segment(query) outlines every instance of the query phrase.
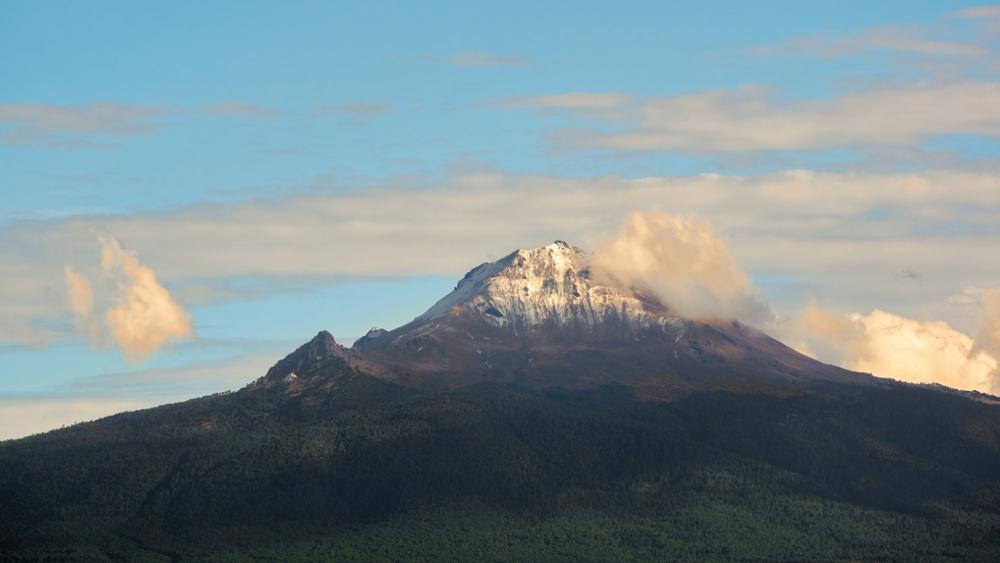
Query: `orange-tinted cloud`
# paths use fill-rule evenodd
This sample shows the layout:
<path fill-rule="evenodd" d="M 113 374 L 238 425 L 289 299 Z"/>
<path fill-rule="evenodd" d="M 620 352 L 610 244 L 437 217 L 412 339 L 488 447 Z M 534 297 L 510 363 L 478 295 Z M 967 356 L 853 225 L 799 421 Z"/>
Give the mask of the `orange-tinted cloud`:
<path fill-rule="evenodd" d="M 104 238 L 102 242 L 101 268 L 104 273 L 119 279 L 119 294 L 115 305 L 105 313 L 105 320 L 116 343 L 130 360 L 140 361 L 145 359 L 171 338 L 186 339 L 193 335 L 192 319 L 188 312 L 175 301 L 167 290 L 159 283 L 153 270 L 139 262 L 135 256 L 123 250 L 115 238 Z"/>
<path fill-rule="evenodd" d="M 973 338 L 940 321 L 919 321 L 902 317 L 877 309 L 868 314 L 837 315 L 811 304 L 798 320 L 794 331 L 786 336 L 791 344 L 803 352 L 822 360 L 842 365 L 846 368 L 915 383 L 939 383 L 953 388 L 998 393 L 998 361 L 994 355 L 981 349 Z"/>
<path fill-rule="evenodd" d="M 756 297 L 748 279 L 710 224 L 693 218 L 676 216 L 660 212 L 641 213 L 636 211 L 629 218 L 613 240 L 596 248 L 592 260 L 596 275 L 610 278 L 621 284 L 639 286 L 651 290 L 672 309 L 683 316 L 694 318 L 738 318 L 749 321 L 764 320 L 769 314 L 769 308 Z"/>

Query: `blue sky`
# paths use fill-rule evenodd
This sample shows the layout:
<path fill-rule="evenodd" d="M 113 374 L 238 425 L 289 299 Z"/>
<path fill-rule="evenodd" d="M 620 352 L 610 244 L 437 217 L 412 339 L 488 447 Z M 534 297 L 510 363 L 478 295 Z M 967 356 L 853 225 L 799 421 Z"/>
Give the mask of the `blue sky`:
<path fill-rule="evenodd" d="M 9 372 L 0 378 L 0 401 L 115 397 L 114 408 L 185 397 L 247 382 L 259 373 L 172 379 L 174 371 L 209 366 L 262 367 L 324 327 L 347 339 L 375 324 L 393 326 L 406 322 L 450 289 L 465 270 L 512 249 L 562 238 L 589 247 L 610 236 L 630 211 L 655 209 L 698 216 L 713 224 L 762 294 L 780 315 L 791 318 L 813 300 L 842 315 L 884 308 L 920 322 L 943 321 L 975 337 L 984 295 L 1000 284 L 999 271 L 984 258 L 996 249 L 1000 139 L 997 79 L 1000 9 L 968 2 L 704 3 L 475 3 L 189 2 L 7 2 L 0 28 L 0 260 L 11 274 L 0 290 L 0 355 Z M 111 340 L 96 347 L 77 331 L 66 304 L 65 267 L 98 280 L 102 237 L 113 237 L 151 271 L 193 320 L 194 337 L 172 340 L 141 362 L 127 360 Z"/>
<path fill-rule="evenodd" d="M 110 101 L 165 109 L 178 115 L 149 117 L 148 123 L 162 128 L 155 134 L 95 141 L 122 145 L 117 148 L 57 152 L 32 147 L 4 147 L 5 183 L 12 187 L 4 220 L 88 211 L 115 212 L 164 208 L 205 201 L 226 201 L 245 197 L 247 190 L 301 190 L 325 173 L 355 181 L 398 174 L 437 178 L 455 167 L 487 165 L 511 171 L 577 175 L 624 174 L 628 176 L 696 173 L 711 165 L 713 158 L 660 154 L 617 158 L 591 154 L 552 154 L 543 149 L 542 133 L 566 116 L 542 120 L 531 114 L 492 109 L 489 102 L 512 97 L 575 91 L 630 92 L 640 96 L 660 96 L 747 84 L 775 84 L 785 96 L 827 96 L 844 77 L 878 77 L 886 73 L 893 56 L 881 54 L 819 63 L 808 57 L 754 57 L 746 49 L 808 34 L 845 34 L 882 24 L 925 24 L 962 4 L 942 2 L 887 2 L 859 7 L 779 2 L 734 7 L 732 3 L 579 5 L 574 10 L 525 2 L 494 11 L 466 3 L 403 6 L 371 4 L 348 6 L 335 3 L 245 3 L 236 11 L 229 2 L 125 3 L 26 2 L 9 4 L 0 36 L 0 49 L 16 55 L 0 60 L 5 103 L 75 105 Z M 198 109 L 237 99 L 281 113 L 279 117 L 252 119 L 196 116 Z M 361 102 L 387 104 L 386 112 L 359 125 L 348 116 L 316 118 L 312 114 L 321 108 Z M 525 64 L 459 68 L 447 61 L 466 52 L 524 59 Z M 795 163 L 824 162 L 825 155 L 795 155 Z"/>

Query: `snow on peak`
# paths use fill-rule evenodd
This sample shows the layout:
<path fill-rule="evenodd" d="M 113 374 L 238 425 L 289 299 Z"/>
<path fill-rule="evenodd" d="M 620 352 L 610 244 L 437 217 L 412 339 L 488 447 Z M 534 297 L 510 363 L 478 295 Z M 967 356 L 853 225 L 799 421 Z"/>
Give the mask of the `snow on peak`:
<path fill-rule="evenodd" d="M 588 253 L 563 241 L 556 241 L 551 244 L 537 248 L 519 249 L 495 262 L 481 264 L 466 274 L 458 283 L 455 289 L 414 321 L 425 322 L 448 315 L 470 313 L 480 316 L 490 324 L 518 328 L 528 328 L 550 322 L 559 326 L 580 325 L 590 327 L 608 320 L 618 320 L 634 326 L 663 324 L 664 316 L 646 311 L 647 300 L 641 299 L 631 291 L 602 284 L 591 278 Z"/>

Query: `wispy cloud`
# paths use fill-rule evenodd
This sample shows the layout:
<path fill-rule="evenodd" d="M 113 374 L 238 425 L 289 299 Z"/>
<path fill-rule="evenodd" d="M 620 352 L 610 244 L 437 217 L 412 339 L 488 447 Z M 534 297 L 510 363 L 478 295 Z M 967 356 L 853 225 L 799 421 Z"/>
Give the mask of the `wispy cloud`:
<path fill-rule="evenodd" d="M 781 43 L 752 47 L 749 52 L 759 56 L 791 55 L 800 56 L 842 57 L 856 55 L 880 49 L 920 55 L 951 57 L 982 57 L 990 54 L 990 49 L 983 45 L 967 41 L 929 36 L 928 31 L 914 26 L 884 26 L 866 30 L 853 35 L 836 37 L 818 35 L 794 38 Z"/>
<path fill-rule="evenodd" d="M 169 212 L 98 216 L 11 224 L 0 228 L 0 267 L 9 275 L 0 288 L 0 340 L 21 341 L 39 319 L 67 318 L 63 263 L 83 272 L 94 254 L 92 228 L 113 233 L 155 268 L 162 285 L 185 293 L 202 284 L 199 301 L 234 298 L 227 278 L 329 279 L 335 276 L 459 275 L 471 266 L 520 246 L 539 244 L 560 238 L 589 246 L 614 234 L 623 218 L 636 209 L 662 209 L 676 214 L 697 215 L 711 221 L 729 242 L 730 251 L 751 274 L 794 272 L 819 297 L 836 296 L 861 308 L 883 307 L 906 314 L 914 303 L 938 303 L 943 317 L 957 305 L 944 302 L 964 285 L 985 285 L 1000 276 L 995 254 L 1000 242 L 1000 175 L 957 171 L 883 174 L 786 172 L 759 175 L 575 179 L 482 172 L 459 175 L 430 188 L 405 184 L 231 203 L 197 205 Z M 919 271 L 924 279 L 901 292 L 898 271 Z"/>
<path fill-rule="evenodd" d="M 63 106 L 39 104 L 0 104 L 0 127 L 5 141 L 10 144 L 23 145 L 66 146 L 75 143 L 87 142 L 88 138 L 112 138 L 148 134 L 159 130 L 163 125 L 159 119 L 169 114 L 170 110 L 167 106 L 146 106 L 117 103 L 98 103 L 74 106 Z"/>
<path fill-rule="evenodd" d="M 560 148 L 601 148 L 625 151 L 673 151 L 691 153 L 717 153 L 891 146 L 914 147 L 935 134 L 965 134 L 1000 137 L 1000 82 L 963 82 L 950 84 L 892 87 L 853 93 L 830 99 L 782 99 L 773 89 L 762 87 L 744 87 L 734 90 L 714 90 L 638 102 L 635 112 L 639 117 L 623 129 L 618 122 L 615 131 L 584 129 L 557 130 L 553 134 L 553 143 Z"/>
<path fill-rule="evenodd" d="M 955 18 L 969 19 L 990 18 L 1000 18 L 1000 5 L 996 4 L 989 4 L 970 7 L 954 12 L 950 15 Z"/>
<path fill-rule="evenodd" d="M 253 119 L 266 119 L 280 116 L 281 112 L 275 109 L 261 106 L 251 102 L 234 100 L 221 102 L 198 108 L 194 112 L 195 114 L 213 117 L 231 117 Z"/>
<path fill-rule="evenodd" d="M 365 100 L 346 103 L 326 105 L 316 108 L 310 112 L 310 116 L 316 118 L 326 118 L 331 117 L 340 119 L 342 122 L 353 125 L 366 125 L 374 119 L 389 114 L 393 109 L 393 105 L 388 102 Z"/>
<path fill-rule="evenodd" d="M 501 107 L 534 109 L 544 112 L 549 112 L 557 110 L 573 110 L 577 111 L 600 110 L 607 110 L 620 107 L 633 99 L 631 95 L 625 93 L 577 92 L 570 92 L 561 94 L 515 97 L 498 101 L 494 105 Z"/>
<path fill-rule="evenodd" d="M 278 116 L 281 112 L 244 101 L 227 101 L 200 107 L 182 108 L 165 105 L 140 105 L 112 102 L 74 105 L 26 104 L 0 104 L 0 137 L 6 144 L 66 149 L 115 147 L 124 138 L 153 134 L 167 126 L 170 118 L 187 115 L 207 117 L 231 117 L 249 119 L 260 119 Z"/>
<path fill-rule="evenodd" d="M 445 58 L 445 62 L 453 66 L 460 67 L 474 68 L 487 67 L 525 67 L 534 65 L 534 61 L 527 58 L 515 55 L 507 55 L 483 52 L 464 52 L 453 54 Z"/>

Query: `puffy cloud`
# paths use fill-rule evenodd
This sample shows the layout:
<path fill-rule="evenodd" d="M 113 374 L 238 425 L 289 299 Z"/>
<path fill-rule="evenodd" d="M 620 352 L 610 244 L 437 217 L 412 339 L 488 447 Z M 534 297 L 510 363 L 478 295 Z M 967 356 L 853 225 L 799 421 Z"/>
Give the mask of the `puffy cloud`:
<path fill-rule="evenodd" d="M 115 238 L 104 238 L 102 242 L 101 268 L 105 274 L 122 277 L 123 281 L 120 285 L 117 303 L 105 313 L 105 319 L 117 344 L 128 358 L 134 361 L 142 361 L 171 338 L 185 339 L 191 337 L 193 333 L 191 317 L 186 310 L 176 303 L 168 291 L 159 283 L 153 270 L 139 262 L 137 258 L 123 250 Z"/>
<path fill-rule="evenodd" d="M 877 309 L 868 314 L 837 315 L 811 304 L 798 320 L 794 328 L 785 332 L 788 342 L 803 352 L 823 360 L 855 370 L 915 383 L 937 383 L 959 389 L 974 390 L 989 393 L 1000 393 L 1000 382 L 998 378 L 998 362 L 995 356 L 981 349 L 971 337 L 942 322 L 913 320 Z"/>
<path fill-rule="evenodd" d="M 656 212 L 645 213 L 635 212 L 629 218 L 613 240 L 598 246 L 593 255 L 592 262 L 596 275 L 607 277 L 625 285 L 649 288 L 672 309 L 684 316 L 695 318 L 737 318 L 752 322 L 767 321 L 770 309 L 756 297 L 749 281 L 728 250 L 724 242 L 707 222 Z"/>
<path fill-rule="evenodd" d="M 852 314 L 851 321 L 860 327 L 863 338 L 859 351 L 851 364 L 852 368 L 912 382 L 925 383 L 935 382 L 961 389 L 970 389 L 995 393 L 999 391 L 995 381 L 997 360 L 987 353 L 975 351 L 975 343 L 971 337 L 954 329 L 944 322 L 920 322 L 877 310 L 867 315 Z"/>

